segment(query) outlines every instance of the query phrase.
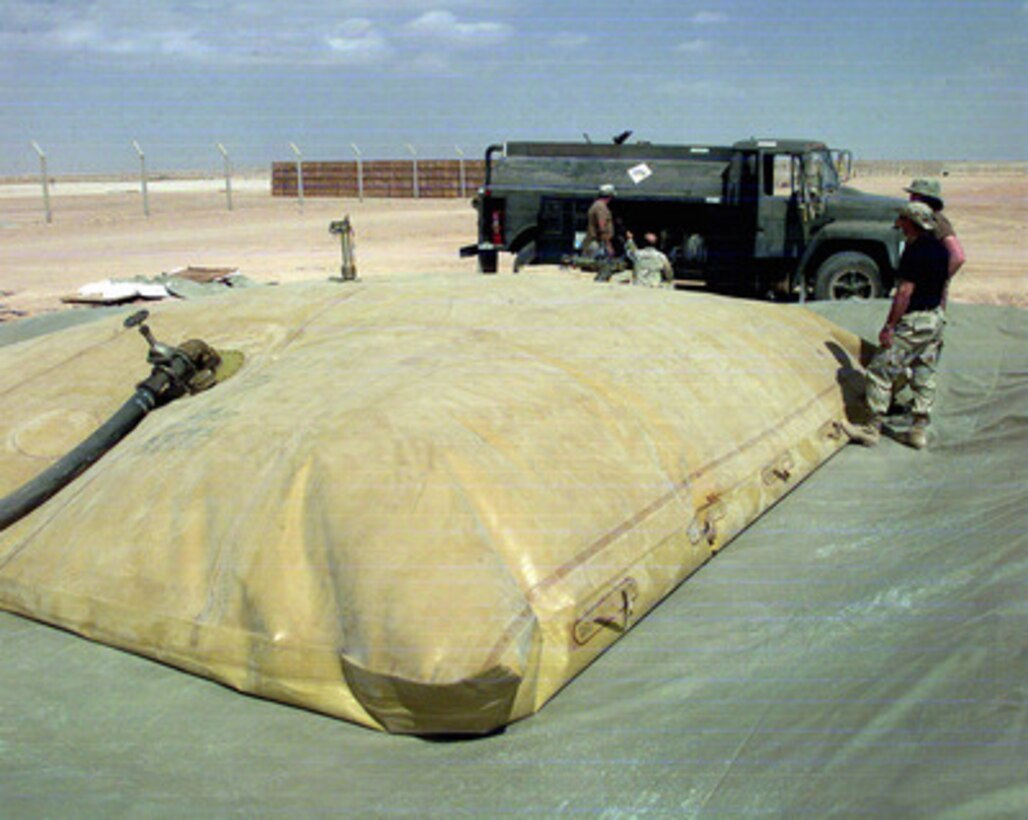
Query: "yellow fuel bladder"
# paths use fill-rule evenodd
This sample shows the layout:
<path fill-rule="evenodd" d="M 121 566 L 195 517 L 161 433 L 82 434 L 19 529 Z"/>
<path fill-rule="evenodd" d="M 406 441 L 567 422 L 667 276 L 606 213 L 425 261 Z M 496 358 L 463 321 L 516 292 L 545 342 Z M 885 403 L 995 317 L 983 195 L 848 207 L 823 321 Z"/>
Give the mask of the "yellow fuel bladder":
<path fill-rule="evenodd" d="M 241 370 L 224 384 L 160 408 L 73 484 L 0 534 L 0 606 L 257 694 L 397 733 L 483 733 L 533 713 L 699 566 L 841 447 L 845 386 L 855 373 L 858 338 L 803 308 L 551 277 L 421 278 L 253 289 L 204 301 L 156 306 L 149 324 L 162 342 L 195 337 L 244 355 Z M 143 340 L 113 317 L 0 349 L 0 495 L 31 479 L 122 403 L 148 371 Z"/>

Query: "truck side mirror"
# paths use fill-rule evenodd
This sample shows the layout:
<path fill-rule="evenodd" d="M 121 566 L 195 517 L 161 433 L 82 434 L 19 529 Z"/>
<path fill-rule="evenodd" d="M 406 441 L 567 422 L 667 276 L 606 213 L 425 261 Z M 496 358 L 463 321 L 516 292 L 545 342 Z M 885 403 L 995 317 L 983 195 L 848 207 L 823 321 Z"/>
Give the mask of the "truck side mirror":
<path fill-rule="evenodd" d="M 832 152 L 832 158 L 840 184 L 849 181 L 853 175 L 853 160 L 852 153 L 848 150 L 837 150 Z"/>

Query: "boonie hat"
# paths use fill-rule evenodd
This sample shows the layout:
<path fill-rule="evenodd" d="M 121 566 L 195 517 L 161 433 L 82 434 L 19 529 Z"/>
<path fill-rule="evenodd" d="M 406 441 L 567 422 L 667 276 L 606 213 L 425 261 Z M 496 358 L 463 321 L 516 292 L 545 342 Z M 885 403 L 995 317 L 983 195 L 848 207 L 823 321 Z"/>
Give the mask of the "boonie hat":
<path fill-rule="evenodd" d="M 924 230 L 933 230 L 935 226 L 934 214 L 931 208 L 925 203 L 916 201 L 907 203 L 897 209 L 899 216 L 906 218 Z"/>
<path fill-rule="evenodd" d="M 610 184 L 601 184 L 598 190 L 600 196 L 615 196 L 616 191 L 614 185 Z"/>
<path fill-rule="evenodd" d="M 939 181 L 935 179 L 921 178 L 915 178 L 908 187 L 904 188 L 906 192 L 934 199 L 942 204 L 941 189 L 941 185 Z"/>

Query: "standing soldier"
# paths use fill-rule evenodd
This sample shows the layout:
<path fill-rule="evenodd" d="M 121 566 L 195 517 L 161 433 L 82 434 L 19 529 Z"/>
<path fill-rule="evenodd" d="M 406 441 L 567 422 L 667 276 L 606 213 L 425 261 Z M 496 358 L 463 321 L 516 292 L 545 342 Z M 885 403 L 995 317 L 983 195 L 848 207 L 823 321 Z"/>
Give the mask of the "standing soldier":
<path fill-rule="evenodd" d="M 598 266 L 597 281 L 608 281 L 612 272 L 612 262 L 615 255 L 613 244 L 614 228 L 610 204 L 616 193 L 614 186 L 610 184 L 604 184 L 599 186 L 597 199 L 591 205 L 587 213 L 587 233 L 582 249 L 583 255 L 594 259 Z"/>
<path fill-rule="evenodd" d="M 965 253 L 953 227 L 949 220 L 942 212 L 944 205 L 941 195 L 941 183 L 934 179 L 917 178 L 913 180 L 909 186 L 904 189 L 908 194 L 911 202 L 922 202 L 928 205 L 934 214 L 935 224 L 934 234 L 947 250 L 949 256 L 948 263 L 948 279 L 952 279 L 966 260 Z M 948 292 L 943 295 L 943 307 L 945 307 Z"/>
<path fill-rule="evenodd" d="M 866 369 L 866 403 L 871 415 L 869 421 L 861 426 L 844 421 L 843 430 L 855 441 L 870 447 L 879 442 L 883 419 L 889 408 L 895 382 L 910 369 L 911 374 L 910 387 L 914 394 L 912 427 L 905 441 L 918 450 L 927 445 L 927 430 L 936 389 L 936 367 L 945 323 L 943 300 L 948 279 L 948 252 L 934 234 L 935 222 L 931 208 L 923 202 L 909 202 L 900 209 L 896 224 L 903 232 L 907 243 L 899 263 L 895 295 L 886 321 L 879 334 L 880 348 Z"/>

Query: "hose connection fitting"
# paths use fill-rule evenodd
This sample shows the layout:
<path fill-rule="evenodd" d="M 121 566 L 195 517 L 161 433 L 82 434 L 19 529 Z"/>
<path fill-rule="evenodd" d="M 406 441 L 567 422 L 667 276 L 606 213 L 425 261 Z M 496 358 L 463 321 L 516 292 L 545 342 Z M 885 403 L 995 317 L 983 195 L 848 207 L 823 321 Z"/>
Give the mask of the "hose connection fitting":
<path fill-rule="evenodd" d="M 197 393 L 212 387 L 221 377 L 226 378 L 242 366 L 243 355 L 237 351 L 225 351 L 225 368 L 221 355 L 205 342 L 197 339 L 187 340 L 177 347 L 158 342 L 145 322 L 149 315 L 148 310 L 140 310 L 127 318 L 124 323 L 126 328 L 138 327 L 149 346 L 147 360 L 152 366 L 152 373 L 136 386 L 135 392 L 111 417 L 75 448 L 18 489 L 0 499 L 0 532 L 47 501 L 87 469 L 132 431 L 151 410 L 188 393 Z"/>
<path fill-rule="evenodd" d="M 217 351 L 205 342 L 198 339 L 187 340 L 177 347 L 157 341 L 146 322 L 150 312 L 144 309 L 130 315 L 123 323 L 126 328 L 137 327 L 149 346 L 147 361 L 153 368 L 150 375 L 137 385 L 137 389 L 145 390 L 151 394 L 156 405 L 164 404 L 187 393 L 194 394 L 208 389 L 217 383 L 216 371 L 222 359 Z"/>

